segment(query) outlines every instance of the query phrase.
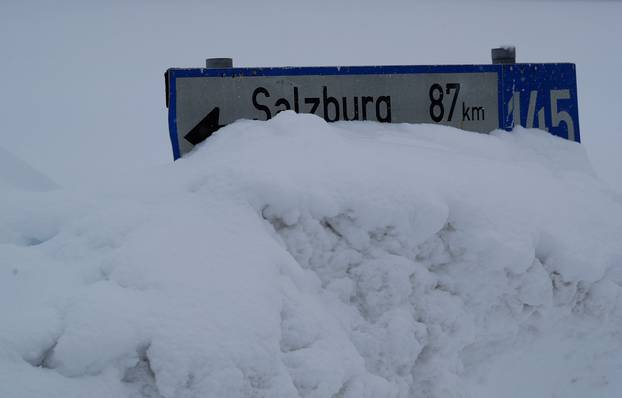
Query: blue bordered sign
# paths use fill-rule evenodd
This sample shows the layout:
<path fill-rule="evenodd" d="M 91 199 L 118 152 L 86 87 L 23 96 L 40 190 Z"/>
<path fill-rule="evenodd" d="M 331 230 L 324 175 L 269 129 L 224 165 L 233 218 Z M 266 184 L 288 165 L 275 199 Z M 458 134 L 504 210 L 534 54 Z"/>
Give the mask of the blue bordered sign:
<path fill-rule="evenodd" d="M 431 123 L 448 125 L 471 131 L 486 133 L 498 128 L 510 130 L 516 125 L 544 129 L 557 136 L 580 143 L 575 64 L 566 63 L 541 64 L 450 65 L 422 66 L 289 67 L 271 68 L 169 69 L 166 73 L 166 92 L 169 111 L 169 127 L 174 159 L 180 157 L 221 127 L 239 119 L 267 120 L 282 110 L 316 114 L 329 122 L 344 120 L 365 120 L 402 123 Z"/>

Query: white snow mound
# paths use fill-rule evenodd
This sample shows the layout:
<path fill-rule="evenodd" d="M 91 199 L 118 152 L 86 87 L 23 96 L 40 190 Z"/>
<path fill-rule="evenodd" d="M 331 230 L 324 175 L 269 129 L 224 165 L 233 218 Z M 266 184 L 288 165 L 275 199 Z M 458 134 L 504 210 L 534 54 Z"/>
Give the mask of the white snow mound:
<path fill-rule="evenodd" d="M 582 146 L 533 130 L 476 134 L 440 126 L 355 123 L 328 124 L 314 116 L 283 112 L 270 122 L 240 121 L 221 130 L 171 167 L 120 176 L 117 184 L 94 191 L 60 190 L 39 193 L 5 189 L 0 217 L 0 397 L 306 397 L 310 398 L 415 397 L 619 397 L 622 392 L 622 203 L 594 176 Z"/>
<path fill-rule="evenodd" d="M 22 190 L 38 192 L 51 190 L 58 187 L 49 177 L 31 167 L 31 166 L 0 146 L 0 189 L 5 190 Z"/>

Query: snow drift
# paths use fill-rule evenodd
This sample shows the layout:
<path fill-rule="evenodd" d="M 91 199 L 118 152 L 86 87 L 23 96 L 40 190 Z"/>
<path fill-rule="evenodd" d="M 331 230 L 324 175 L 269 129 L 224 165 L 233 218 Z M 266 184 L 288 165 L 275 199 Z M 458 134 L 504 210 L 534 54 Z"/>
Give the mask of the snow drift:
<path fill-rule="evenodd" d="M 4 187 L 0 215 L 0 395 L 4 397 L 359 397 L 552 397 L 619 396 L 622 391 L 622 203 L 594 175 L 582 147 L 533 129 L 478 135 L 440 126 L 355 123 L 328 124 L 316 117 L 285 112 L 268 122 L 241 121 L 222 129 L 185 158 L 168 167 L 119 176 L 117 184 L 96 189 L 35 192 Z"/>
<path fill-rule="evenodd" d="M 7 189 L 30 191 L 38 192 L 51 190 L 57 188 L 56 184 L 46 176 L 33 168 L 28 164 L 1 147 L 0 148 L 0 188 Z"/>

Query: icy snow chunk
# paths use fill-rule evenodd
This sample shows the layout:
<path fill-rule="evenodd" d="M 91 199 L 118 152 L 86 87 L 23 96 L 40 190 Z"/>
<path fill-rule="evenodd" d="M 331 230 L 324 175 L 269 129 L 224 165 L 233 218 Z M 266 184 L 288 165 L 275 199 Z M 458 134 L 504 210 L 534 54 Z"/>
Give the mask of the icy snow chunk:
<path fill-rule="evenodd" d="M 534 259 L 532 266 L 523 274 L 519 277 L 518 295 L 518 299 L 523 303 L 530 306 L 549 306 L 552 302 L 553 285 L 551 280 L 539 260 Z"/>

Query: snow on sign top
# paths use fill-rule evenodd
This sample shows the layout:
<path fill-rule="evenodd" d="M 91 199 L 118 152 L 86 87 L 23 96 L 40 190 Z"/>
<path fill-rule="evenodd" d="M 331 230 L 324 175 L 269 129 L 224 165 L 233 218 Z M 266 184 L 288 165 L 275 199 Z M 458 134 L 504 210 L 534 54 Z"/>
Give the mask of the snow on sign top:
<path fill-rule="evenodd" d="M 167 105 L 169 109 L 169 127 L 174 158 L 177 159 L 221 127 L 239 119 L 268 120 L 282 110 L 316 114 L 328 121 L 368 120 L 382 122 L 443 124 L 471 131 L 486 133 L 498 128 L 510 130 L 516 125 L 547 130 L 552 134 L 574 141 L 580 142 L 575 64 L 566 63 L 546 64 L 511 64 L 411 66 L 298 67 L 260 68 L 199 68 L 187 69 L 171 68 L 166 73 Z"/>

